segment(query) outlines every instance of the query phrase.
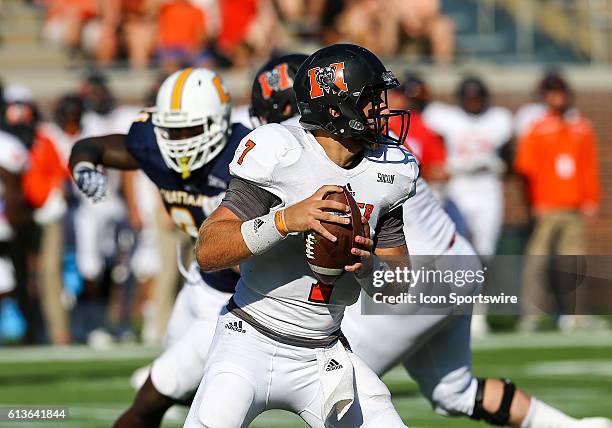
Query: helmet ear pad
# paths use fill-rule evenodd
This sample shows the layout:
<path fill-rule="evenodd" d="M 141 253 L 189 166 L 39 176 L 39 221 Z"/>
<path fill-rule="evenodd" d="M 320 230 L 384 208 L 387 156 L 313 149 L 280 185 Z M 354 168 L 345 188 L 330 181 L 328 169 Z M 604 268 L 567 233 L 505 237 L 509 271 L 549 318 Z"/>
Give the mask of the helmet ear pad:
<path fill-rule="evenodd" d="M 375 133 L 379 130 L 375 129 L 371 129 L 371 125 L 378 119 L 375 117 L 369 117 L 365 114 L 361 105 L 367 106 L 370 102 L 367 98 L 370 93 L 364 90 L 361 95 L 356 99 L 352 97 L 346 92 L 339 92 L 338 97 L 337 104 L 340 114 L 338 118 L 335 118 L 336 128 L 343 129 L 348 128 L 349 133 L 352 138 L 363 139 L 367 142 L 375 138 Z"/>

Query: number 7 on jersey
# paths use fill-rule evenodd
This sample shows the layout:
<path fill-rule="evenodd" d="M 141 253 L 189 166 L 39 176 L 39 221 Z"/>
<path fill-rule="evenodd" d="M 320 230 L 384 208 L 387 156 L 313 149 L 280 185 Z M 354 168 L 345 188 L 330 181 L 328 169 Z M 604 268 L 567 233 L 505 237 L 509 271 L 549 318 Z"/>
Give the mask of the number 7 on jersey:
<path fill-rule="evenodd" d="M 243 162 L 245 157 L 248 153 L 248 152 L 252 150 L 256 145 L 253 141 L 249 139 L 245 144 L 245 148 L 244 150 L 237 161 L 238 165 L 242 165 Z"/>

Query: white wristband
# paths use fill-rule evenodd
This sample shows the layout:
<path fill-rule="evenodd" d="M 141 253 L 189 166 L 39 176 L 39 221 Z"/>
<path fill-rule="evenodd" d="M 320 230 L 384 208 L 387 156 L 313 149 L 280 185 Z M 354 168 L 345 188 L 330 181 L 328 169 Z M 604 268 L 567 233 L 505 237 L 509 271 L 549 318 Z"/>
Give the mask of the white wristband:
<path fill-rule="evenodd" d="M 243 222 L 241 226 L 241 234 L 246 245 L 253 255 L 258 255 L 263 253 L 285 238 L 278 230 L 275 223 L 275 213 L 274 212 Z"/>
<path fill-rule="evenodd" d="M 364 290 L 368 290 L 373 287 L 374 273 L 376 271 L 382 271 L 389 270 L 388 264 L 383 261 L 377 256 L 373 253 L 366 261 L 364 264 L 363 272 L 355 273 L 355 278 L 360 285 Z"/>

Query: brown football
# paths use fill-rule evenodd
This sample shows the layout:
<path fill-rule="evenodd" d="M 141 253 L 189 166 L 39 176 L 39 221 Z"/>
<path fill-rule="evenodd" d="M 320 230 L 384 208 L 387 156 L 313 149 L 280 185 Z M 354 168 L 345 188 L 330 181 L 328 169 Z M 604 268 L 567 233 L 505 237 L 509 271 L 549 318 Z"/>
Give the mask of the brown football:
<path fill-rule="evenodd" d="M 359 247 L 354 241 L 355 237 L 359 235 L 364 236 L 364 228 L 361 222 L 361 212 L 356 202 L 348 190 L 343 187 L 344 193 L 330 193 L 324 198 L 344 203 L 350 207 L 350 212 L 327 211 L 335 215 L 350 216 L 351 222 L 346 225 L 327 222 L 322 222 L 323 226 L 333 235 L 337 237 L 337 242 L 332 242 L 316 232 L 308 232 L 305 236 L 305 251 L 308 264 L 316 278 L 323 283 L 329 285 L 336 281 L 344 272 L 344 267 L 359 262 L 359 257 L 351 254 L 351 248 Z"/>

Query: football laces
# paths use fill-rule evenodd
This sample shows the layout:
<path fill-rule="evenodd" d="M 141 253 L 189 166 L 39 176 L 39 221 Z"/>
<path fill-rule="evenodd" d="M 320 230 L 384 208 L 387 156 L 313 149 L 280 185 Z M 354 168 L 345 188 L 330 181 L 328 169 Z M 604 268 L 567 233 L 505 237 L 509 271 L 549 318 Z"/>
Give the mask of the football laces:
<path fill-rule="evenodd" d="M 316 243 L 316 239 L 315 234 L 311 232 L 306 235 L 306 240 L 305 247 L 306 257 L 309 259 L 314 259 L 314 246 Z"/>

